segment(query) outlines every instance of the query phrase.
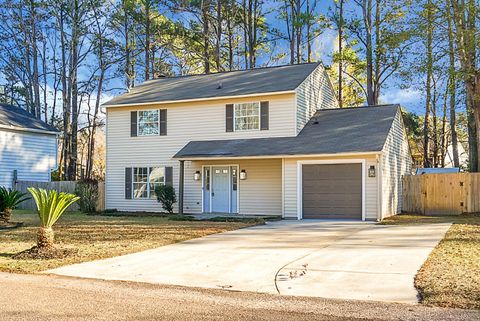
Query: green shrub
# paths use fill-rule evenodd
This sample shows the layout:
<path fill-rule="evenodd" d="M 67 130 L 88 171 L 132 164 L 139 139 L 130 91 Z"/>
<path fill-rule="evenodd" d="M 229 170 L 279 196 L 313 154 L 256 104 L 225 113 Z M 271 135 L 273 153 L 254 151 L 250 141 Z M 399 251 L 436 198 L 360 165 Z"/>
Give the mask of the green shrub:
<path fill-rule="evenodd" d="M 99 189 L 98 185 L 98 181 L 96 180 L 85 179 L 77 182 L 75 190 L 76 195 L 80 197 L 78 204 L 81 211 L 85 213 L 96 213 L 96 207 L 98 200 L 98 193 Z"/>
<path fill-rule="evenodd" d="M 0 187 L 0 219 L 7 222 L 11 219 L 12 212 L 18 205 L 28 199 L 30 198 L 25 196 L 28 194 L 16 190 L 8 189 L 5 187 Z"/>
<path fill-rule="evenodd" d="M 173 213 L 173 205 L 177 202 L 176 198 L 175 189 L 170 185 L 159 185 L 155 190 L 157 201 L 160 202 L 164 210 L 171 214 Z"/>

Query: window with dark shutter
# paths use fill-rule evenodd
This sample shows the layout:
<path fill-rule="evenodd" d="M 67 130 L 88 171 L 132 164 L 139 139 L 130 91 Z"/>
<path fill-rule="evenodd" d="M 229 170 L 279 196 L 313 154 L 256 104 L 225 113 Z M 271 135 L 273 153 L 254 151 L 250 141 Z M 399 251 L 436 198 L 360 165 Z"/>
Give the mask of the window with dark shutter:
<path fill-rule="evenodd" d="M 269 128 L 269 103 L 268 101 L 264 101 L 260 103 L 260 129 L 263 130 L 268 130 Z"/>
<path fill-rule="evenodd" d="M 131 114 L 131 137 L 136 137 L 137 135 L 137 111 L 132 111 Z"/>
<path fill-rule="evenodd" d="M 125 199 L 132 199 L 132 168 L 125 168 Z"/>
<path fill-rule="evenodd" d="M 233 128 L 234 124 L 233 125 L 234 119 L 233 120 L 234 109 L 234 105 L 232 104 L 227 104 L 226 107 L 226 132 L 233 132 Z"/>
<path fill-rule="evenodd" d="M 165 167 L 165 185 L 173 186 L 173 167 Z"/>
<path fill-rule="evenodd" d="M 167 109 L 160 109 L 160 135 L 162 136 L 167 135 Z"/>

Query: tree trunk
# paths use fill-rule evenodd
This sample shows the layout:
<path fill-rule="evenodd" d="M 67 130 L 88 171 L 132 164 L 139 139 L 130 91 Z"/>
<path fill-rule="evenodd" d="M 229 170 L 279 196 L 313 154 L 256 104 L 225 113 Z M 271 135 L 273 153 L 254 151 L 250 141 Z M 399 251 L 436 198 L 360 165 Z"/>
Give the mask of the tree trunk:
<path fill-rule="evenodd" d="M 301 16 L 301 1 L 299 0 L 295 0 L 296 4 L 296 15 L 297 19 L 296 26 L 296 50 L 297 64 L 300 64 L 302 61 L 301 42 L 302 34 L 302 23 L 300 22 Z"/>
<path fill-rule="evenodd" d="M 458 138 L 456 126 L 456 86 L 455 63 L 455 54 L 454 41 L 453 24 L 450 5 L 449 7 L 447 3 L 446 14 L 447 12 L 448 32 L 449 58 L 449 92 L 450 124 L 453 162 L 455 167 L 460 167 L 459 157 L 458 150 Z"/>
<path fill-rule="evenodd" d="M 290 50 L 290 64 L 292 64 L 292 66 L 295 62 L 295 38 L 296 40 L 295 33 L 295 6 L 293 0 L 290 0 L 291 12 L 291 27 Z"/>
<path fill-rule="evenodd" d="M 342 108 L 343 106 L 343 50 L 343 4 L 344 0 L 339 0 L 339 11 L 338 34 L 338 51 L 339 55 L 338 70 L 338 95 L 339 107 Z"/>
<path fill-rule="evenodd" d="M 440 167 L 444 168 L 445 166 L 445 158 L 447 151 L 448 146 L 447 131 L 446 127 L 447 121 L 447 104 L 448 106 L 447 98 L 449 90 L 449 86 L 447 83 L 446 93 L 445 91 L 445 98 L 443 104 L 443 112 L 442 123 L 441 138 L 441 142 L 440 163 Z"/>
<path fill-rule="evenodd" d="M 222 0 L 217 0 L 217 29 L 216 50 L 216 68 L 218 72 L 222 71 L 221 64 L 221 48 L 222 28 Z"/>
<path fill-rule="evenodd" d="M 68 94 L 69 90 L 69 86 L 67 84 L 67 64 L 66 53 L 67 49 L 65 29 L 64 22 L 65 24 L 65 10 L 62 6 L 60 9 L 60 16 L 59 23 L 61 43 L 61 65 L 62 63 L 61 72 L 62 93 L 63 111 L 63 132 L 62 155 L 62 161 L 63 169 L 62 173 L 63 179 L 67 180 L 67 171 L 69 154 L 70 146 L 70 117 L 71 109 L 70 102 Z"/>
<path fill-rule="evenodd" d="M 130 90 L 132 86 L 131 81 L 132 79 L 130 67 L 131 63 L 130 37 L 130 27 L 128 13 L 129 15 L 129 10 L 127 6 L 126 0 L 122 0 L 122 5 L 124 17 L 123 18 L 123 30 L 125 37 L 125 46 L 124 50 L 125 58 L 125 64 L 124 68 L 125 74 L 125 83 L 127 91 L 131 91 Z"/>
<path fill-rule="evenodd" d="M 203 26 L 204 54 L 204 71 L 206 74 L 210 73 L 210 66 L 209 45 L 209 28 L 208 13 L 208 9 L 209 3 L 205 2 L 202 2 L 202 16 Z"/>
<path fill-rule="evenodd" d="M 364 20 L 366 32 L 366 45 L 367 81 L 367 105 L 375 105 L 374 89 L 373 74 L 373 51 L 372 28 L 372 0 L 364 0 L 363 10 Z"/>
<path fill-rule="evenodd" d="M 37 247 L 41 249 L 47 249 L 45 250 L 53 249 L 54 245 L 54 232 L 52 228 L 39 227 L 37 234 Z"/>
<path fill-rule="evenodd" d="M 145 49 L 144 47 L 145 53 L 145 80 L 149 80 L 150 76 L 150 40 L 151 36 L 150 23 L 151 25 L 150 16 L 150 5 L 148 2 L 145 7 Z"/>
<path fill-rule="evenodd" d="M 35 2 L 34 0 L 30 0 L 31 28 L 32 28 L 31 35 L 32 52 L 33 64 L 33 79 L 34 103 L 35 117 L 39 119 L 41 118 L 40 91 L 39 84 L 39 78 L 38 55 L 37 41 L 36 18 L 36 13 Z"/>
<path fill-rule="evenodd" d="M 429 0 L 427 7 L 427 18 L 426 53 L 426 93 L 425 112 L 423 134 L 423 166 L 426 168 L 431 167 L 430 154 L 430 134 L 429 136 L 430 115 L 432 107 L 432 97 L 431 97 L 433 69 L 432 46 L 432 40 L 433 34 L 431 16 L 431 1 Z"/>
<path fill-rule="evenodd" d="M 431 104 L 432 110 L 431 108 L 432 116 L 432 125 L 433 129 L 432 132 L 433 138 L 432 136 L 433 149 L 432 147 L 433 153 L 433 157 L 432 155 L 433 163 L 433 167 L 436 168 L 438 167 L 438 153 L 439 149 L 438 138 L 437 105 L 437 86 L 433 76 L 432 75 L 433 83 L 433 93 L 432 106 Z"/>
<path fill-rule="evenodd" d="M 74 3 L 72 23 L 72 32 L 70 69 L 71 99 L 72 113 L 70 145 L 69 162 L 67 172 L 67 176 L 69 180 L 76 180 L 77 174 L 78 130 L 78 119 L 79 115 L 78 98 L 78 81 L 77 77 L 78 73 L 78 64 L 79 54 L 78 50 L 80 31 L 79 1 L 75 0 Z"/>

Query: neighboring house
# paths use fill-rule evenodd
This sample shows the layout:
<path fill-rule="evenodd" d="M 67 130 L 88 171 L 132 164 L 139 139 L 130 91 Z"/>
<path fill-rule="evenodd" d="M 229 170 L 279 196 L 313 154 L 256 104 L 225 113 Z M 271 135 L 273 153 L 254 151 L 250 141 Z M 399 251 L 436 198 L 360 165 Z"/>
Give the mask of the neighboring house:
<path fill-rule="evenodd" d="M 155 185 L 172 184 L 177 192 L 179 213 L 233 213 L 255 215 L 280 215 L 290 219 L 313 218 L 350 218 L 375 220 L 398 213 L 401 209 L 401 175 L 410 171 L 411 159 L 399 106 L 392 106 L 339 109 L 332 86 L 322 64 L 314 63 L 211 74 L 156 79 L 149 81 L 106 103 L 107 123 L 106 207 L 126 211 L 162 211 L 154 196 Z"/>
<path fill-rule="evenodd" d="M 57 138 L 58 132 L 55 128 L 36 118 L 23 109 L 4 104 L 0 104 L 0 186 L 5 186 L 11 189 L 14 179 L 20 180 L 37 181 L 50 181 L 51 171 L 57 169 Z"/>

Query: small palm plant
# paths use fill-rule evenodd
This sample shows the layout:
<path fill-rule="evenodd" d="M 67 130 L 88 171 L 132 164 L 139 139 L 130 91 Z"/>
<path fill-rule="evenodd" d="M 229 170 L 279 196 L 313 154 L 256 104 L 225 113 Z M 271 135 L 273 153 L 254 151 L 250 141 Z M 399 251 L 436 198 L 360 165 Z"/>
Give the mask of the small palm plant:
<path fill-rule="evenodd" d="M 52 249 L 54 245 L 54 233 L 52 227 L 68 207 L 80 199 L 74 194 L 61 192 L 61 194 L 54 190 L 47 191 L 44 189 L 38 189 L 31 187 L 27 189 L 32 195 L 36 203 L 38 216 L 39 216 L 41 225 L 37 234 L 37 247 L 41 249 Z"/>
<path fill-rule="evenodd" d="M 9 222 L 13 211 L 18 205 L 28 199 L 28 197 L 24 197 L 28 194 L 16 190 L 8 189 L 4 187 L 0 187 L 0 219 L 6 222 Z"/>

